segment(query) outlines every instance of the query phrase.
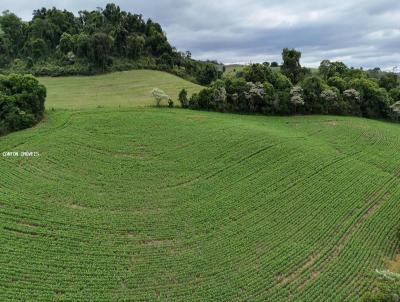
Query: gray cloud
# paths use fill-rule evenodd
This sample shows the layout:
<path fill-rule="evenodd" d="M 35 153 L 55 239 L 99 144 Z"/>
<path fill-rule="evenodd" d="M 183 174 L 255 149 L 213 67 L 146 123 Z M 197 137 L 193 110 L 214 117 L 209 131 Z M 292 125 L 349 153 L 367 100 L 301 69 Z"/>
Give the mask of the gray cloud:
<path fill-rule="evenodd" d="M 370 68 L 377 66 L 387 69 L 400 64 L 400 2 L 396 0 L 382 0 L 378 1 L 364 0 L 338 0 L 334 1 L 322 0 L 307 0 L 294 2 L 290 0 L 207 0 L 201 1 L 187 0 L 130 1 L 129 0 L 115 1 L 122 9 L 141 14 L 158 22 L 163 26 L 172 44 L 181 50 L 190 50 L 194 57 L 202 59 L 215 59 L 227 63 L 241 62 L 280 61 L 281 48 L 294 47 L 303 51 L 302 64 L 316 67 L 322 59 L 341 60 L 350 66 Z M 92 10 L 99 6 L 104 7 L 108 1 L 48 0 L 33 1 L 21 0 L 1 0 L 0 10 L 8 9 L 16 13 L 24 19 L 30 19 L 33 8 L 58 6 L 75 12 L 82 9 Z"/>

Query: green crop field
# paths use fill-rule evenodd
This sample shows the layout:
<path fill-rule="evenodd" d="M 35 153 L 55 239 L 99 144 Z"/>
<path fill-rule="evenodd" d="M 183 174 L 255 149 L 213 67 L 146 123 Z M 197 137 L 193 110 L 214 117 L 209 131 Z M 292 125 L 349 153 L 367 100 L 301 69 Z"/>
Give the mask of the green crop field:
<path fill-rule="evenodd" d="M 153 86 L 163 88 L 173 95 L 183 86 L 197 88 L 191 84 L 162 73 L 140 71 L 121 73 L 126 82 L 114 79 L 115 74 L 89 78 L 41 79 L 48 87 L 48 107 L 78 109 L 49 111 L 43 122 L 34 128 L 0 138 L 1 151 L 39 151 L 39 157 L 0 157 L 0 301 L 355 301 L 373 284 L 375 268 L 384 268 L 384 261 L 396 253 L 396 231 L 400 217 L 400 125 L 358 118 L 325 116 L 293 117 L 246 116 L 164 108 L 123 108 L 124 106 L 150 104 L 149 91 Z M 133 91 L 137 74 L 146 74 L 150 82 Z M 95 108 L 99 105 L 111 108 Z"/>
<path fill-rule="evenodd" d="M 43 78 L 39 81 L 48 88 L 48 96 L 46 102 L 47 109 L 53 108 L 72 109 L 92 108 L 100 106 L 105 107 L 123 107 L 142 106 L 150 104 L 149 99 L 152 89 L 157 87 L 165 91 L 172 99 L 176 101 L 180 90 L 185 87 L 189 93 L 198 92 L 202 87 L 165 72 L 146 70 L 134 70 L 95 76 Z"/>

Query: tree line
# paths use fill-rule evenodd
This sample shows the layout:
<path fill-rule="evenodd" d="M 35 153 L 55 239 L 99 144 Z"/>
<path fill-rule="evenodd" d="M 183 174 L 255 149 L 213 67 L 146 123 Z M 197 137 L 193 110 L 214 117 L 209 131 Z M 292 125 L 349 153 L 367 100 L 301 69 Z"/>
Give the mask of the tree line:
<path fill-rule="evenodd" d="M 349 115 L 371 118 L 399 120 L 400 114 L 400 90 L 398 74 L 382 72 L 376 69 L 368 72 L 361 69 L 350 68 L 341 62 L 322 61 L 316 73 L 300 65 L 301 51 L 285 48 L 282 53 L 283 62 L 279 70 L 272 68 L 269 63 L 253 64 L 245 67 L 243 71 L 237 73 L 233 76 L 227 76 L 215 81 L 208 87 L 195 94 L 189 99 L 182 97 L 180 99 L 182 106 L 188 108 L 223 112 L 254 113 L 270 115 L 315 114 Z"/>
<path fill-rule="evenodd" d="M 206 85 L 217 78 L 219 74 L 214 62 L 202 62 L 191 59 L 191 52 L 180 52 L 170 45 L 161 25 L 149 19 L 145 20 L 142 15 L 123 11 L 117 5 L 110 3 L 103 9 L 99 8 L 93 11 L 79 11 L 78 17 L 66 10 L 60 10 L 54 7 L 50 9 L 43 8 L 34 10 L 32 20 L 28 22 L 23 21 L 13 13 L 6 11 L 0 16 L 0 68 L 4 72 L 27 72 L 36 75 L 48 75 L 52 76 L 82 74 L 93 74 L 108 71 L 140 68 L 155 69 L 167 71 L 201 84 Z"/>

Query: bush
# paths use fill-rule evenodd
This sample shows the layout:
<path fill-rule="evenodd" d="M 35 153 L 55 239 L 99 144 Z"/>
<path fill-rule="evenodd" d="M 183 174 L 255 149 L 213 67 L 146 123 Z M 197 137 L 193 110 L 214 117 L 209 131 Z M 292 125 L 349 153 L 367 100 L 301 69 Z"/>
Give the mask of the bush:
<path fill-rule="evenodd" d="M 9 76 L 0 76 L 0 134 L 6 134 L 10 132 L 31 127 L 41 120 L 44 114 L 44 105 L 46 94 L 46 90 L 44 86 L 40 84 L 32 75 L 23 75 L 13 74 Z"/>

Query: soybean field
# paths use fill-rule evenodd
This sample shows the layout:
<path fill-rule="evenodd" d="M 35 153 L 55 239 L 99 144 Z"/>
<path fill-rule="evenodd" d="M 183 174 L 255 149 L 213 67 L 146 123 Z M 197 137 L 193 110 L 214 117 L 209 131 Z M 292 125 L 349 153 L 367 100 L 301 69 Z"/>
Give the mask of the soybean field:
<path fill-rule="evenodd" d="M 284 117 L 247 116 L 161 108 L 115 108 L 50 111 L 37 127 L 0 138 L 1 151 L 34 151 L 41 155 L 34 157 L 2 157 L 0 163 L 0 264 L 0 301 L 357 301 L 374 282 L 374 269 L 384 268 L 385 261 L 396 254 L 396 230 L 400 216 L 400 126 L 394 124 L 357 118 L 324 116 Z M 56 103 L 55 92 L 50 90 L 50 102 Z M 66 90 L 64 105 L 70 101 Z"/>

